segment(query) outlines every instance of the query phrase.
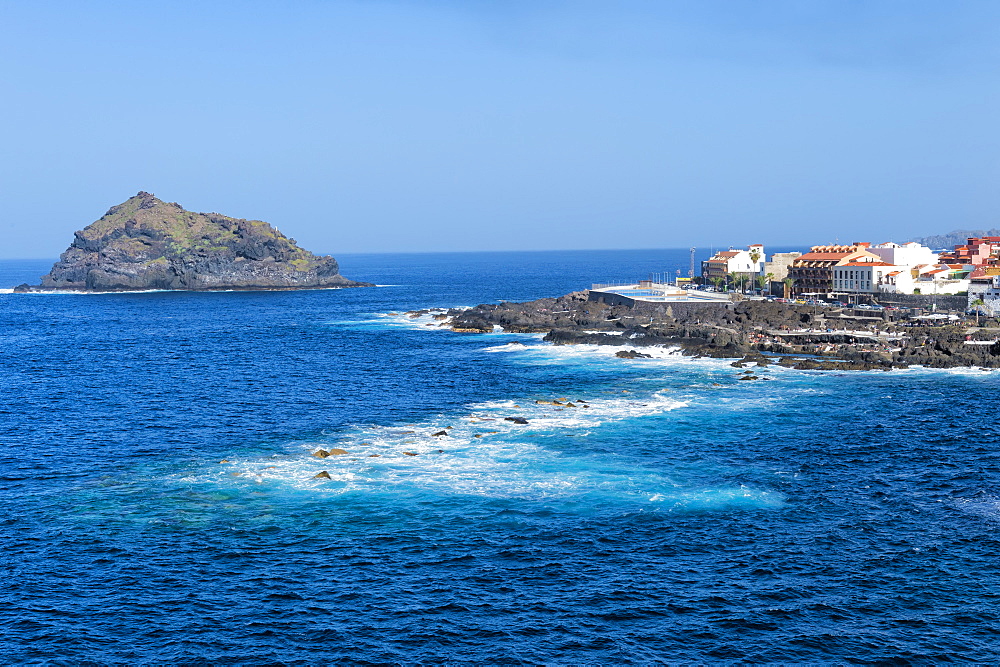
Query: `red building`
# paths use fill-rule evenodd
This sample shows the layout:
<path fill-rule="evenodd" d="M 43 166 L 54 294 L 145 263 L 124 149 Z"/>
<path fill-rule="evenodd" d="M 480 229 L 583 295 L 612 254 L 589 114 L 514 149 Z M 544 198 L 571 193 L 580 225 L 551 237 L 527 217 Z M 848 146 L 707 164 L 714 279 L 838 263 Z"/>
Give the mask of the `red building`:
<path fill-rule="evenodd" d="M 941 263 L 981 266 L 1000 262 L 1000 237 L 976 237 L 968 238 L 966 245 L 956 245 L 953 251 L 941 254 L 940 259 Z"/>

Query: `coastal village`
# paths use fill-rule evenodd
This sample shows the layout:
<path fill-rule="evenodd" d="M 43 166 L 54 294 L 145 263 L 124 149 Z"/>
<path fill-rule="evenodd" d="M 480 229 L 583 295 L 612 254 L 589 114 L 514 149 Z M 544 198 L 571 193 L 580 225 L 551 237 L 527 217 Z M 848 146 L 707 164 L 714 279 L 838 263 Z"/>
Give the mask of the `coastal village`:
<path fill-rule="evenodd" d="M 508 332 L 544 333 L 547 341 L 557 344 L 617 345 L 621 358 L 636 359 L 650 356 L 633 348 L 656 346 L 677 349 L 685 355 L 740 359 L 734 365 L 776 363 L 801 369 L 860 370 L 903 368 L 910 366 L 1000 368 L 1000 237 L 976 237 L 948 251 L 935 251 L 916 242 L 812 246 L 807 252 L 779 252 L 768 256 L 763 244 L 718 252 L 701 264 L 701 275 L 694 276 L 693 252 L 691 275 L 668 283 L 651 279 L 627 284 L 594 284 L 591 289 L 525 303 L 486 304 L 437 316 L 441 324 L 460 332 L 490 332 L 499 327 Z"/>
<path fill-rule="evenodd" d="M 972 237 L 950 250 L 937 251 L 916 242 L 871 244 L 866 242 L 812 246 L 807 252 L 778 252 L 768 256 L 763 244 L 753 244 L 745 248 L 720 251 L 701 263 L 700 276 L 694 276 L 694 261 L 688 278 L 678 278 L 673 285 L 646 280 L 630 285 L 594 285 L 593 290 L 598 293 L 645 301 L 727 302 L 735 298 L 753 298 L 818 305 L 853 306 L 864 309 L 906 308 L 935 313 L 940 310 L 990 317 L 1000 316 L 1000 236 Z"/>

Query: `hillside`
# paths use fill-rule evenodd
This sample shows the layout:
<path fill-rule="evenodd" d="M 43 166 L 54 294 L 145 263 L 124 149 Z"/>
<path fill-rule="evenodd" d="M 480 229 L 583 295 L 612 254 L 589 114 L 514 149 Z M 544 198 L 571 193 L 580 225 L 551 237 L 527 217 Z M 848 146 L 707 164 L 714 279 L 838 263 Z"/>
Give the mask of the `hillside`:
<path fill-rule="evenodd" d="M 968 238 L 974 237 L 991 236 L 1000 236 L 1000 229 L 994 229 L 985 230 L 957 230 L 941 235 L 933 235 L 926 237 L 910 239 L 928 247 L 936 249 L 946 248 L 950 249 L 957 245 L 964 245 Z"/>

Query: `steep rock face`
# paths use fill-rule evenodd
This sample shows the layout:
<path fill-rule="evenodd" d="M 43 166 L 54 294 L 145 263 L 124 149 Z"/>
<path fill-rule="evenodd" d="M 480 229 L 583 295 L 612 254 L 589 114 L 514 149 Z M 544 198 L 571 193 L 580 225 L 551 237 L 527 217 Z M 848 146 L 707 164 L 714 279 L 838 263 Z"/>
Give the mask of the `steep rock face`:
<path fill-rule="evenodd" d="M 101 218 L 75 234 L 74 241 L 37 287 L 21 286 L 20 291 L 64 289 L 94 291 L 161 289 L 195 290 L 216 289 L 283 289 L 362 286 L 369 284 L 351 281 L 340 275 L 337 261 L 331 256 L 318 256 L 302 248 L 265 222 L 232 218 L 213 213 L 192 213 L 175 203 L 167 203 L 146 192 L 141 192 L 111 209 Z"/>

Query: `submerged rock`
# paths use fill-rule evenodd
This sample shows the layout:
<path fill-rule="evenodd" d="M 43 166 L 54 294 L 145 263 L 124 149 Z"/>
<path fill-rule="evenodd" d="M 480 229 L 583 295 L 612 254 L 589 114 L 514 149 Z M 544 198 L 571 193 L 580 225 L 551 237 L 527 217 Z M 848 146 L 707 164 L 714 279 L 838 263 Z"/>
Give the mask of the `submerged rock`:
<path fill-rule="evenodd" d="M 193 213 L 174 203 L 165 203 L 146 191 L 112 208 L 98 220 L 76 233 L 72 243 L 38 286 L 20 285 L 15 291 L 71 290 L 75 291 L 288 289 L 367 286 L 371 284 L 352 281 L 340 276 L 338 263 L 333 257 L 316 255 L 299 247 L 295 242 L 264 221 L 237 219 L 214 213 Z"/>
<path fill-rule="evenodd" d="M 518 424 L 528 424 L 528 420 L 520 417 L 505 417 L 503 420 L 512 422 Z"/>
<path fill-rule="evenodd" d="M 331 480 L 332 478 L 330 474 L 326 471 L 320 471 L 322 472 L 316 474 L 313 478 L 314 479 L 326 479 Z"/>
<path fill-rule="evenodd" d="M 652 358 L 652 355 L 641 353 L 633 349 L 627 350 L 621 350 L 616 352 L 615 356 L 619 358 L 627 359 L 648 358 Z"/>

